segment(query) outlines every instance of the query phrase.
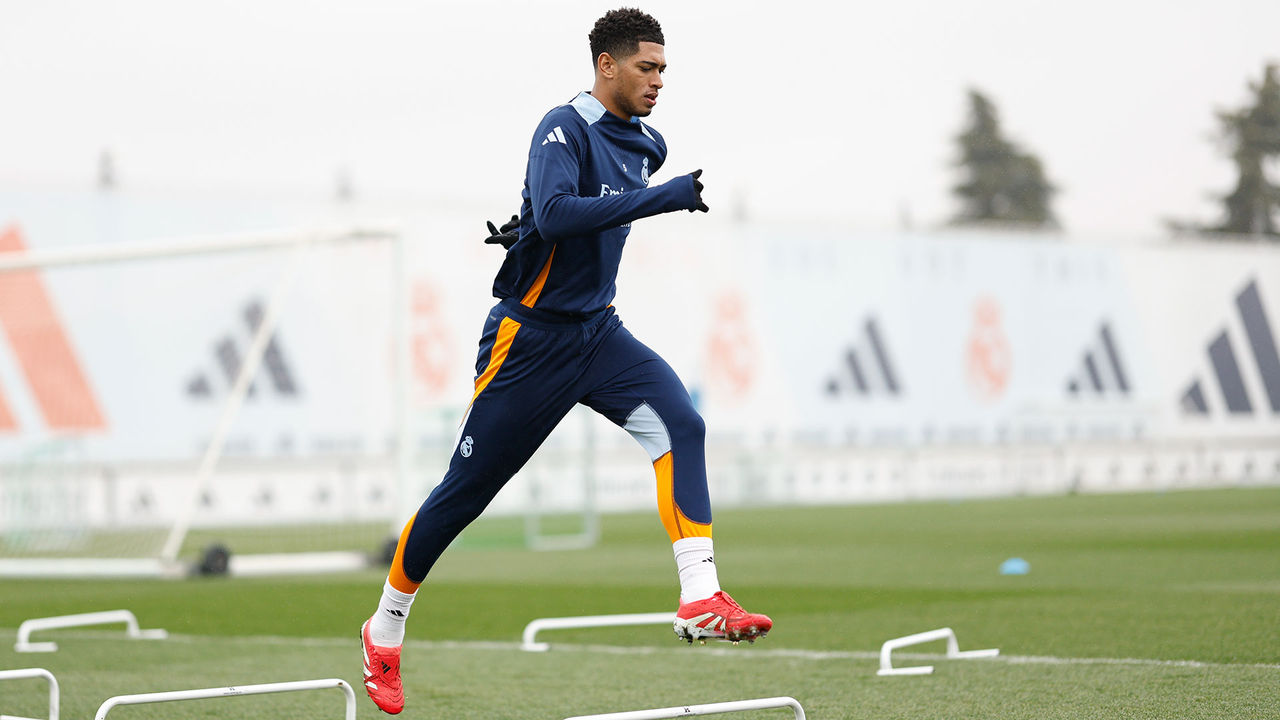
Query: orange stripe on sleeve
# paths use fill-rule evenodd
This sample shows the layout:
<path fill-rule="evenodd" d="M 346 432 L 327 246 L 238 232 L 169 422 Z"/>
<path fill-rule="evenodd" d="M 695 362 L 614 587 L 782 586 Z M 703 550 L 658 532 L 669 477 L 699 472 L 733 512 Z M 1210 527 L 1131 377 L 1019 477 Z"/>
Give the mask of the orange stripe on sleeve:
<path fill-rule="evenodd" d="M 556 246 L 553 246 L 551 253 L 539 274 L 530 288 L 521 300 L 522 305 L 532 308 L 538 299 L 547 279 L 549 272 L 556 250 Z"/>
<path fill-rule="evenodd" d="M 672 453 L 668 451 L 653 462 L 657 483 L 657 494 L 660 518 L 672 542 L 689 537 L 712 537 L 712 525 L 695 522 L 687 518 L 679 508 L 674 499 L 674 463 Z"/>
<path fill-rule="evenodd" d="M 392 587 L 403 593 L 410 594 L 416 593 L 420 584 L 410 580 L 404 572 L 403 565 L 405 547 L 412 527 L 416 519 L 416 514 L 408 520 L 401 533 L 388 577 L 388 581 Z"/>

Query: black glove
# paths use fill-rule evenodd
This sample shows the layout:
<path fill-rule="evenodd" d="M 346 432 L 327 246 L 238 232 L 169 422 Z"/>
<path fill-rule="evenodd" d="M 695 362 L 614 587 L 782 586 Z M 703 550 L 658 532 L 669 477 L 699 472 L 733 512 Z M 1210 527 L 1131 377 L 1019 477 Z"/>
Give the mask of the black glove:
<path fill-rule="evenodd" d="M 696 210 L 704 212 L 709 212 L 709 208 L 703 201 L 701 195 L 704 185 L 698 179 L 703 171 L 699 169 L 690 174 L 694 183 L 694 188 L 697 195 L 697 207 L 689 209 L 690 213 Z"/>
<path fill-rule="evenodd" d="M 490 236 L 483 241 L 487 244 L 499 244 L 508 250 L 519 238 L 519 216 L 513 215 L 510 220 L 499 228 L 495 227 L 491 221 L 486 221 Z"/>

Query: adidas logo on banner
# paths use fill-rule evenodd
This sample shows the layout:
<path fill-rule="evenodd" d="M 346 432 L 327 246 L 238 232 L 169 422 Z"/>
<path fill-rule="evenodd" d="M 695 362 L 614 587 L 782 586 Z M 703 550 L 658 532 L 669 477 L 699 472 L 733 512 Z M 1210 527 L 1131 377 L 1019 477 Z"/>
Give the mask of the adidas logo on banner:
<path fill-rule="evenodd" d="M 843 368 L 830 377 L 826 385 L 826 394 L 835 397 L 851 394 L 866 396 L 879 393 L 895 396 L 901 395 L 902 390 L 898 377 L 877 323 L 874 317 L 869 317 L 864 324 L 862 337 L 844 348 Z"/>
<path fill-rule="evenodd" d="M 240 336 L 239 341 L 234 334 L 227 335 L 215 344 L 214 357 L 228 390 L 233 386 L 243 364 L 242 343 L 246 352 L 263 319 L 264 311 L 261 301 L 254 299 L 245 306 L 242 314 L 248 332 Z M 290 367 L 286 360 L 277 335 L 273 333 L 266 346 L 262 360 L 262 365 L 275 392 L 282 396 L 297 396 L 299 392 Z M 210 398 L 213 394 L 211 373 L 199 372 L 187 383 L 186 394 L 194 398 Z M 254 397 L 256 390 L 255 384 L 251 383 L 247 392 L 248 397 Z"/>
<path fill-rule="evenodd" d="M 1242 368 L 1227 328 L 1220 331 L 1207 345 L 1207 353 L 1221 398 L 1228 412 L 1234 415 L 1254 413 L 1254 403 L 1246 384 L 1246 372 L 1256 370 L 1263 392 L 1266 396 L 1271 412 L 1280 414 L 1280 360 L 1273 332 L 1265 311 L 1256 280 L 1251 280 L 1237 296 L 1235 302 L 1254 366 Z M 1209 415 L 1211 403 L 1206 394 L 1206 387 L 1211 387 L 1210 383 L 1202 383 L 1201 378 L 1194 378 L 1182 395 L 1179 403 L 1185 413 L 1195 415 Z"/>
<path fill-rule="evenodd" d="M 1104 321 L 1100 328 L 1094 345 L 1086 350 L 1080 368 L 1068 379 L 1066 390 L 1072 397 L 1077 397 L 1084 393 L 1101 396 L 1116 392 L 1127 396 L 1130 390 L 1130 385 L 1119 348 L 1114 340 L 1109 323 Z"/>
<path fill-rule="evenodd" d="M 565 137 L 560 126 L 556 126 L 547 136 L 547 137 L 542 143 L 544 146 L 549 143 L 556 143 L 567 144 Z"/>

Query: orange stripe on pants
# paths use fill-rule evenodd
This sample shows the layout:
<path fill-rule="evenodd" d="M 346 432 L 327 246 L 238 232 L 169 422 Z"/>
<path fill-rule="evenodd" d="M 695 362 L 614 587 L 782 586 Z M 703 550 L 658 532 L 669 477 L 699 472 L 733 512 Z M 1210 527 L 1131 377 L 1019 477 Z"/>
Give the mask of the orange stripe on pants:
<path fill-rule="evenodd" d="M 492 380 L 507 357 L 514 338 L 522 324 L 508 317 L 504 317 L 499 326 L 491 352 L 491 356 L 484 372 L 476 379 L 472 403 Z"/>
<path fill-rule="evenodd" d="M 522 325 L 510 318 L 503 318 L 499 326 L 489 360 L 484 371 L 476 380 L 472 403 L 494 378 L 508 355 L 515 336 Z M 412 528 L 416 519 L 416 514 L 406 523 L 399 539 L 388 577 L 388 581 L 392 587 L 401 592 L 411 594 L 416 592 L 421 583 L 410 580 L 404 570 L 404 558 L 405 548 Z"/>
<path fill-rule="evenodd" d="M 412 527 L 416 519 L 416 514 L 408 520 L 401 533 L 388 577 L 388 581 L 392 587 L 403 593 L 412 594 L 416 592 L 421 583 L 411 581 L 404 572 L 403 565 L 405 547 Z"/>
<path fill-rule="evenodd" d="M 675 502 L 674 493 L 674 463 L 670 450 L 653 462 L 657 483 L 657 494 L 660 518 L 672 542 L 689 537 L 712 537 L 712 525 L 694 522 L 686 517 Z"/>

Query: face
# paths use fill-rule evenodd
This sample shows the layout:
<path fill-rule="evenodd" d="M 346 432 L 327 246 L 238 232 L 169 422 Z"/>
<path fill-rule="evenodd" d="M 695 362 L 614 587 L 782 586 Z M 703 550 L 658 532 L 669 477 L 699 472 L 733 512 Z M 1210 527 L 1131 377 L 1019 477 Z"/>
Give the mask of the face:
<path fill-rule="evenodd" d="M 638 51 L 629 57 L 601 64 L 610 66 L 601 70 L 607 77 L 611 74 L 608 94 L 613 106 L 608 109 L 625 118 L 632 116 L 645 117 L 651 113 L 657 102 L 659 90 L 663 87 L 662 74 L 666 68 L 666 64 L 663 45 L 651 42 L 640 42 Z"/>

